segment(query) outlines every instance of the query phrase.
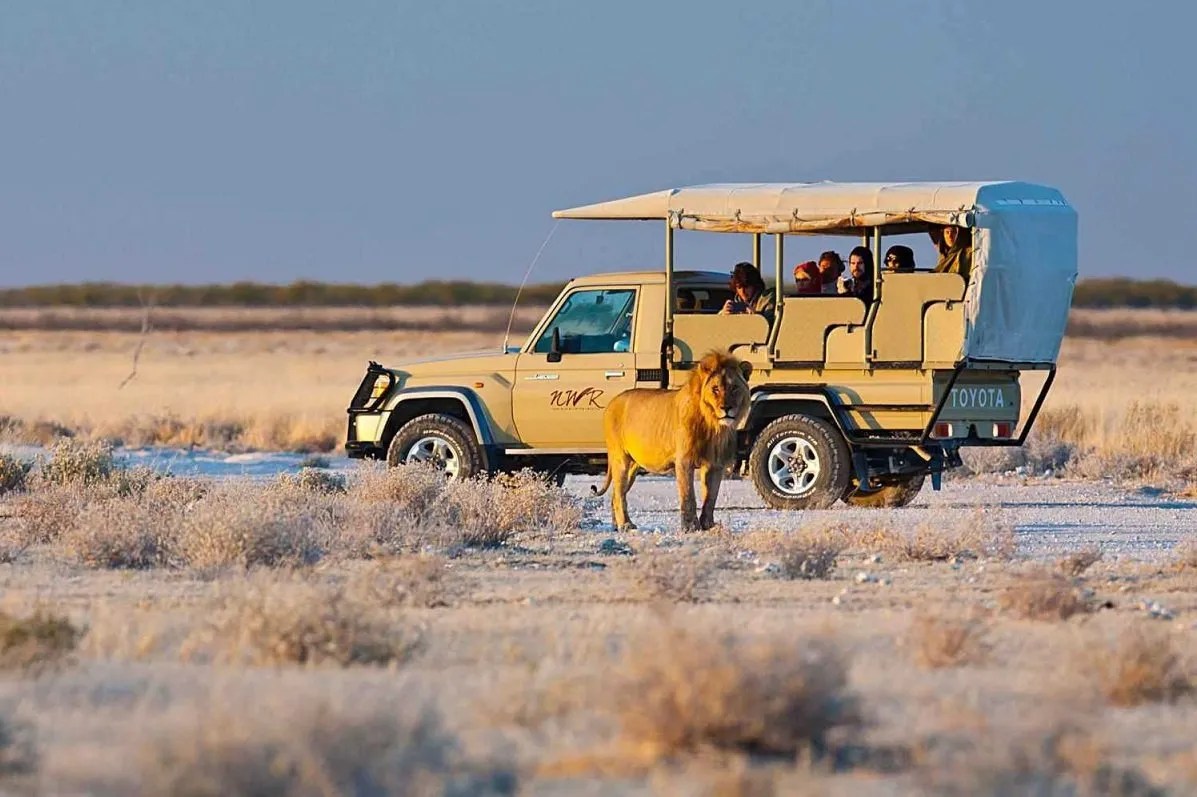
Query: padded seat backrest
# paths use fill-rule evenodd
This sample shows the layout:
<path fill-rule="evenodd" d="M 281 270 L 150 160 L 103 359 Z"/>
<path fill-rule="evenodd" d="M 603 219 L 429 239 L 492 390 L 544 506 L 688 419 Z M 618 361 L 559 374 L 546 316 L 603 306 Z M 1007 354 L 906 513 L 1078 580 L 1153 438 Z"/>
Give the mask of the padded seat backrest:
<path fill-rule="evenodd" d="M 871 342 L 875 361 L 921 363 L 923 359 L 924 310 L 928 304 L 947 301 L 962 301 L 965 288 L 965 281 L 957 274 L 916 272 L 912 273 L 887 273 L 882 276 L 881 298 L 872 327 Z"/>
<path fill-rule="evenodd" d="M 823 362 L 825 358 L 825 339 L 828 329 L 841 325 L 863 323 L 866 311 L 865 303 L 855 297 L 811 295 L 785 298 L 781 319 L 774 331 L 771 346 L 775 360 L 789 362 Z"/>
<path fill-rule="evenodd" d="M 673 335 L 674 349 L 673 361 L 679 363 L 695 363 L 711 350 L 731 350 L 735 347 L 740 347 L 757 345 L 763 347 L 768 341 L 770 332 L 769 323 L 765 317 L 753 314 L 727 315 L 693 314 L 675 314 Z"/>

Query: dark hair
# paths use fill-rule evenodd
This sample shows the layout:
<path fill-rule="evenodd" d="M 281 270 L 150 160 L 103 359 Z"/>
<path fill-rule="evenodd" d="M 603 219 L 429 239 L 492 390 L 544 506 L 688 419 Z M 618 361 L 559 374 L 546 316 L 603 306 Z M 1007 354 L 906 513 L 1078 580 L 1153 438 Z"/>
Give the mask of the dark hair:
<path fill-rule="evenodd" d="M 871 250 L 864 246 L 857 246 L 850 251 L 849 259 L 854 256 L 860 257 L 865 262 L 865 274 L 864 279 L 871 280 L 874 266 L 873 257 Z"/>
<path fill-rule="evenodd" d="M 746 262 L 739 262 L 732 270 L 729 282 L 729 286 L 734 290 L 737 286 L 753 288 L 758 293 L 765 289 L 765 284 L 758 269 L 753 264 Z"/>
<path fill-rule="evenodd" d="M 915 263 L 913 250 L 909 247 L 902 245 L 893 245 L 886 252 L 886 260 L 893 255 L 897 260 L 897 267 L 893 270 L 901 272 L 915 271 Z"/>
<path fill-rule="evenodd" d="M 830 261 L 837 271 L 837 275 L 844 271 L 844 261 L 836 251 L 828 250 L 821 254 L 816 262 L 820 264 L 825 260 Z"/>

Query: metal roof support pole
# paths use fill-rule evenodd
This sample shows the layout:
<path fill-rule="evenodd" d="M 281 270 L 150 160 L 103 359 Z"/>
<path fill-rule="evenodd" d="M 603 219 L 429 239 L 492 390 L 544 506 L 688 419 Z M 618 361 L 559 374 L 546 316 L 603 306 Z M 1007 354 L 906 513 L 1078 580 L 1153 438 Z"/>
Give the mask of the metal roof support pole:
<path fill-rule="evenodd" d="M 762 237 L 760 233 L 753 233 L 752 262 L 759 272 L 761 265 L 761 245 Z"/>
<path fill-rule="evenodd" d="M 784 233 L 774 233 L 775 245 L 775 315 L 780 313 L 783 303 L 783 292 L 784 282 L 783 278 L 784 244 Z"/>
<path fill-rule="evenodd" d="M 666 294 L 664 339 L 671 353 L 672 349 L 672 336 L 675 301 L 673 286 L 674 258 L 674 230 L 672 224 L 672 213 L 666 220 L 665 231 L 665 290 Z"/>
<path fill-rule="evenodd" d="M 874 300 L 868 308 L 865 321 L 865 338 L 864 345 L 866 362 L 872 363 L 874 352 L 872 342 L 872 332 L 879 302 L 883 299 L 881 269 L 879 260 L 882 241 L 881 226 L 875 226 L 873 230 L 873 271 L 872 278 L 874 282 Z M 863 245 L 867 246 L 868 237 L 866 233 L 862 235 Z"/>

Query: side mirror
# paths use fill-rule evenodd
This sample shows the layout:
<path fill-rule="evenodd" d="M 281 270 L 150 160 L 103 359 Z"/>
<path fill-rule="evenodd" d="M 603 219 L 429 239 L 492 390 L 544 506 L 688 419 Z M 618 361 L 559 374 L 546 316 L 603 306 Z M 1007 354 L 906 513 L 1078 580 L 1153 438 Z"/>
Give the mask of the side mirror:
<path fill-rule="evenodd" d="M 562 357 L 560 332 L 558 327 L 554 327 L 552 331 L 550 350 L 547 355 L 547 361 L 555 363 L 560 362 Z"/>

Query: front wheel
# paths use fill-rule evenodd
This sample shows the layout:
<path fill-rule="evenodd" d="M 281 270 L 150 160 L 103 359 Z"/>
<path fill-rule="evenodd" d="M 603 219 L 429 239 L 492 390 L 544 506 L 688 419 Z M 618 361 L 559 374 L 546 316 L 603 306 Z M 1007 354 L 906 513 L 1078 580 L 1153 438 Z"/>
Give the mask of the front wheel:
<path fill-rule="evenodd" d="M 416 417 L 401 427 L 392 440 L 388 449 L 387 460 L 389 466 L 408 464 L 427 464 L 445 472 L 450 481 L 464 480 L 473 477 L 484 470 L 484 454 L 474 438 L 473 430 L 464 422 L 453 416 L 441 414 L 429 414 Z"/>
<path fill-rule="evenodd" d="M 848 486 L 851 473 L 851 464 L 848 446 L 839 431 L 822 419 L 796 414 L 778 418 L 763 429 L 756 438 L 749 455 L 749 468 L 754 485 L 765 502 L 774 509 L 819 509 L 829 507 L 839 500 Z"/>
<path fill-rule="evenodd" d="M 857 480 L 853 478 L 843 494 L 843 501 L 852 506 L 870 508 L 895 508 L 904 507 L 911 503 L 923 487 L 925 476 L 924 472 L 900 477 L 893 481 L 870 490 L 860 490 Z"/>

